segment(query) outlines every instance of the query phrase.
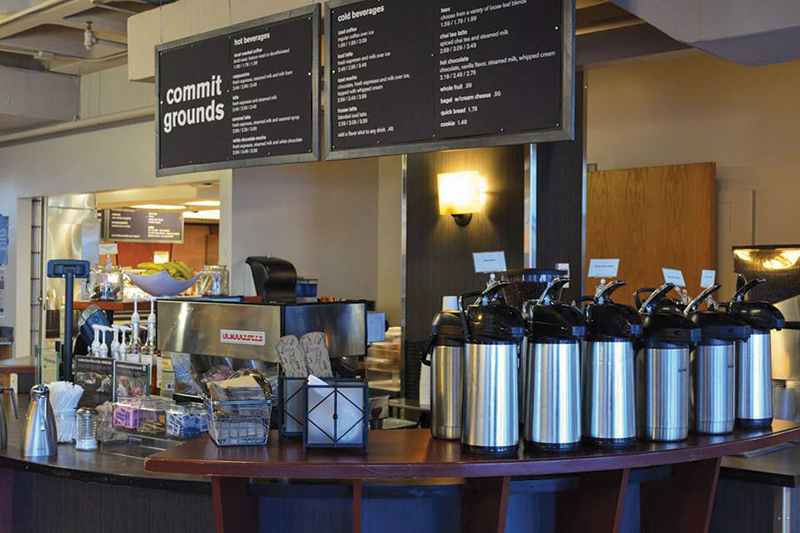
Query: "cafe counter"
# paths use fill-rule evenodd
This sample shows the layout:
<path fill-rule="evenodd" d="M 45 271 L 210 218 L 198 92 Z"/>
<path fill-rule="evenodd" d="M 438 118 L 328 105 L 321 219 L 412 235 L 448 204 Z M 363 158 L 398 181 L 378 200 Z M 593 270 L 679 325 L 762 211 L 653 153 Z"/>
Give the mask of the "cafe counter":
<path fill-rule="evenodd" d="M 699 531 L 716 530 L 717 515 L 733 520 L 741 505 L 721 513 L 719 497 L 748 499 L 748 492 L 799 478 L 775 473 L 789 468 L 776 463 L 778 454 L 794 453 L 795 447 L 752 459 L 729 458 L 725 456 L 800 439 L 800 423 L 775 421 L 772 430 L 713 437 L 691 436 L 688 441 L 672 444 L 639 443 L 631 450 L 607 453 L 590 447 L 564 456 L 523 452 L 512 458 L 494 459 L 461 454 L 459 443 L 432 439 L 426 429 L 370 431 L 370 452 L 338 450 L 304 451 L 297 440 L 279 441 L 274 433 L 266 447 L 219 448 L 206 436 L 163 451 L 125 444 L 106 445 L 100 452 L 79 452 L 71 445 L 60 445 L 56 458 L 24 458 L 19 451 L 24 420 L 14 420 L 10 404 L 4 405 L 9 431 L 9 446 L 0 452 L 0 532 L 86 531 L 85 524 L 94 523 L 101 530 L 120 532 L 214 531 L 225 532 L 260 531 L 619 531 Z M 710 516 L 716 492 L 717 498 L 713 521 Z"/>

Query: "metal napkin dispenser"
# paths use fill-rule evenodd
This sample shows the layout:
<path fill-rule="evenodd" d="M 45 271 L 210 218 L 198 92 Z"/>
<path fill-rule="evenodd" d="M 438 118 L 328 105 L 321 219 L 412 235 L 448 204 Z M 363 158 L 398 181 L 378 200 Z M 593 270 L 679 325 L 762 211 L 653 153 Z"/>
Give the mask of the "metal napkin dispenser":
<path fill-rule="evenodd" d="M 157 337 L 158 349 L 162 351 L 227 357 L 272 362 L 279 362 L 275 347 L 281 337 L 287 335 L 301 336 L 314 331 L 324 332 L 331 357 L 364 356 L 367 351 L 367 305 L 365 301 L 326 302 L 298 304 L 271 303 L 267 304 L 235 303 L 189 300 L 157 300 Z"/>

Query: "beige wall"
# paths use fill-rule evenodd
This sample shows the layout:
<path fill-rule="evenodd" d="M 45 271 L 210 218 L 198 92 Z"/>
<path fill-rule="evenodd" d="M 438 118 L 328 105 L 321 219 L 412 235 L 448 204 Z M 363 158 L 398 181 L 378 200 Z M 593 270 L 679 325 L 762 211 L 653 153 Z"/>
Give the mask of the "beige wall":
<path fill-rule="evenodd" d="M 311 163 L 242 169 L 234 171 L 232 201 L 232 290 L 238 294 L 255 295 L 249 267 L 245 263 L 247 256 L 270 255 L 288 260 L 294 264 L 300 276 L 319 278 L 319 294 L 376 300 L 377 294 L 378 186 L 378 159 L 363 159 L 350 161 Z"/>
<path fill-rule="evenodd" d="M 718 259 L 719 269 L 731 268 L 730 244 L 749 244 L 751 238 L 758 244 L 800 243 L 800 209 L 796 206 L 800 192 L 800 150 L 797 145 L 800 134 L 800 61 L 765 67 L 745 67 L 695 52 L 632 61 L 590 70 L 588 76 L 587 161 L 605 169 L 712 161 L 717 163 L 720 209 Z M 754 205 L 746 205 L 754 190 Z M 726 271 L 722 278 L 731 279 Z"/>

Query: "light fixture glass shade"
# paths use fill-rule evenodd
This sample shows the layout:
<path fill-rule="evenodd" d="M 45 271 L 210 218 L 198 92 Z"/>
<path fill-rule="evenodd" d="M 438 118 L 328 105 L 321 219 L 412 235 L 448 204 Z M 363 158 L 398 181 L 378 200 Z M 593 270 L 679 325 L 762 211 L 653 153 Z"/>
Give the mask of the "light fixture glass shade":
<path fill-rule="evenodd" d="M 482 211 L 483 201 L 486 185 L 484 180 L 477 171 L 462 171 L 451 173 L 443 173 L 438 175 L 438 186 L 440 214 L 446 214 L 455 215 L 477 213 Z"/>

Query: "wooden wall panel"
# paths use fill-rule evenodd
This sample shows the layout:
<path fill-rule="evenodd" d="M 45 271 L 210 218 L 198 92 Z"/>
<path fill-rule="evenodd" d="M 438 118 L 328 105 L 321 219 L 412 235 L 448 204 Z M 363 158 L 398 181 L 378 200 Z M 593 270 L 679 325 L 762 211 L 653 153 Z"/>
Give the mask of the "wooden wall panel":
<path fill-rule="evenodd" d="M 629 286 L 617 292 L 616 302 L 633 304 L 632 293 L 639 287 L 663 285 L 662 267 L 678 268 L 683 271 L 689 293 L 696 296 L 700 291 L 701 269 L 716 269 L 716 163 L 699 163 L 691 164 L 601 171 L 588 173 L 586 232 L 586 273 L 590 258 L 620 258 L 619 279 L 626 280 Z M 592 292 L 598 280 L 587 279 L 586 292 Z"/>
<path fill-rule="evenodd" d="M 455 295 L 483 288 L 488 277 L 474 274 L 472 252 L 505 250 L 508 268 L 521 268 L 523 264 L 524 172 L 524 146 L 512 146 L 408 155 L 407 175 L 406 309 L 405 313 L 406 339 L 412 341 L 427 340 L 433 315 L 440 310 L 442 295 Z M 488 180 L 488 197 L 482 213 L 475 214 L 467 227 L 457 226 L 451 215 L 439 215 L 438 194 L 438 173 L 477 170 Z"/>

